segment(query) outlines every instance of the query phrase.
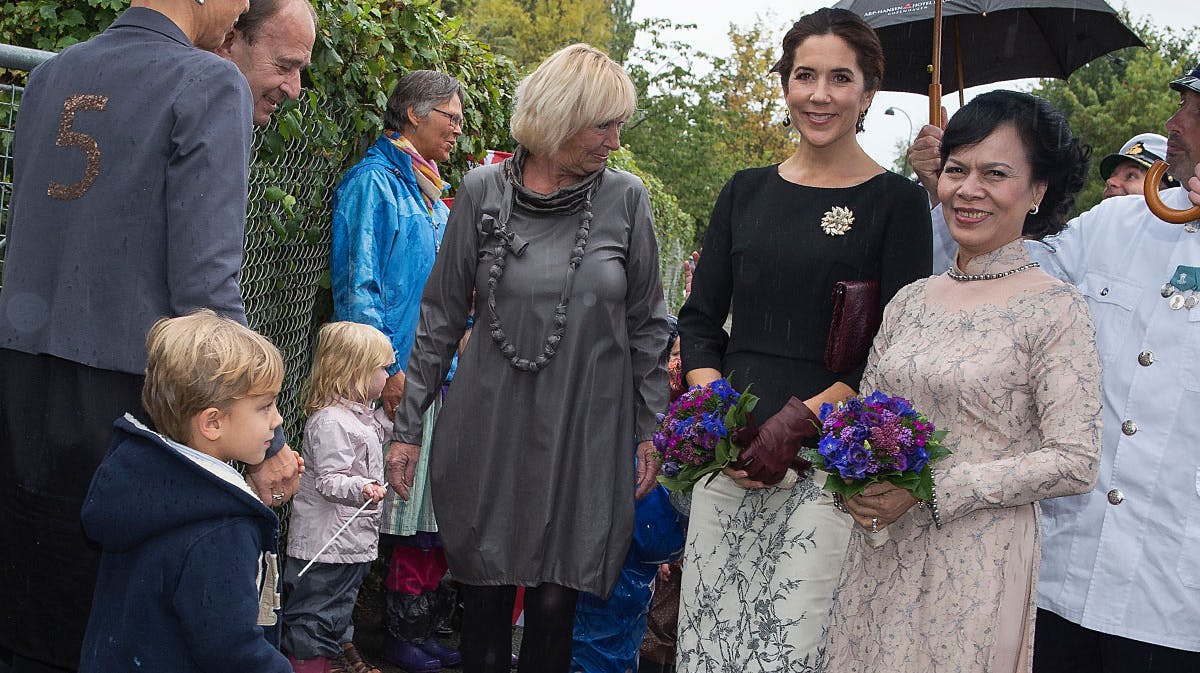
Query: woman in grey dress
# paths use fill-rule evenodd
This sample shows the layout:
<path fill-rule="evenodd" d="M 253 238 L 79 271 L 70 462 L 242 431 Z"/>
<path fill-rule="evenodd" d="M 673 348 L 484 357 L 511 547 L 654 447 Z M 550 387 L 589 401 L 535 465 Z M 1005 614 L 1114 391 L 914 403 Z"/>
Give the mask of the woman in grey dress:
<path fill-rule="evenodd" d="M 507 670 L 511 653 L 509 622 L 516 586 L 525 586 L 526 625 L 519 671 L 567 671 L 576 593 L 610 594 L 632 536 L 634 483 L 640 496 L 654 486 L 657 468 L 651 441 L 656 413 L 667 406 L 665 352 L 667 325 L 648 193 L 638 178 L 605 166 L 609 153 L 619 147 L 621 127 L 635 108 L 634 88 L 620 65 L 588 45 L 572 45 L 549 57 L 519 86 L 511 132 L 520 144 L 514 158 L 469 172 L 457 194 L 440 251 L 424 291 L 416 340 L 408 362 L 406 387 L 388 456 L 388 480 L 402 497 L 408 496 L 418 456 L 422 414 L 439 388 L 463 331 L 474 293 L 479 329 L 466 346 L 437 424 L 430 453 L 431 484 L 451 575 L 464 584 L 463 663 L 466 672 Z M 631 442 L 638 442 L 636 468 Z"/>

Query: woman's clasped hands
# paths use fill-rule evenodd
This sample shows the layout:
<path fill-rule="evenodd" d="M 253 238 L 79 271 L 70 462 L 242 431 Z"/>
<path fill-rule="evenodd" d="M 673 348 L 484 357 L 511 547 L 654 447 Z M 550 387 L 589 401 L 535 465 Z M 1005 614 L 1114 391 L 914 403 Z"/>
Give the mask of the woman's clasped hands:
<path fill-rule="evenodd" d="M 792 397 L 782 408 L 759 427 L 746 448 L 742 450 L 737 461 L 724 470 L 724 474 L 744 488 L 761 488 L 778 484 L 783 480 L 789 467 L 794 467 L 799 473 L 811 465 L 797 457 L 804 440 L 816 437 L 821 423 L 816 415 L 804 402 Z"/>
<path fill-rule="evenodd" d="M 889 483 L 876 483 L 867 486 L 862 493 L 844 501 L 844 507 L 863 529 L 873 532 L 882 530 L 900 518 L 913 506 L 919 502 L 909 491 Z"/>

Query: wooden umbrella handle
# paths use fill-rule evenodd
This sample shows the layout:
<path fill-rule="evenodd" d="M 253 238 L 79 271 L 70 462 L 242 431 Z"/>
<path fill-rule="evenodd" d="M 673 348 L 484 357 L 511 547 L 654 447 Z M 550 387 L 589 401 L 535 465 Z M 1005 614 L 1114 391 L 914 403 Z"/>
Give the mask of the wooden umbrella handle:
<path fill-rule="evenodd" d="M 1144 185 L 1144 197 L 1149 208 L 1153 214 L 1161 220 L 1175 224 L 1183 224 L 1200 219 L 1200 206 L 1195 205 L 1185 210 L 1176 210 L 1164 204 L 1159 195 L 1159 188 L 1162 178 L 1169 166 L 1165 161 L 1156 160 L 1146 174 Z"/>

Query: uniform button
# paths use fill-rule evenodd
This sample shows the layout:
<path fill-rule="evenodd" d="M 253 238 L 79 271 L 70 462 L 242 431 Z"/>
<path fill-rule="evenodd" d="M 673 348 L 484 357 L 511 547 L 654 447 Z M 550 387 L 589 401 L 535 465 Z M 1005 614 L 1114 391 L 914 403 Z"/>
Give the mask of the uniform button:
<path fill-rule="evenodd" d="M 1123 433 L 1128 436 L 1134 435 L 1138 430 L 1137 423 L 1131 420 L 1127 420 L 1122 423 L 1121 428 Z"/>
<path fill-rule="evenodd" d="M 1154 363 L 1154 356 L 1152 352 L 1147 350 L 1148 351 L 1142 351 L 1138 356 L 1138 361 L 1141 366 L 1147 367 Z"/>
<path fill-rule="evenodd" d="M 1125 499 L 1121 489 L 1112 489 L 1107 494 L 1107 498 L 1110 504 L 1115 505 L 1120 505 Z"/>
<path fill-rule="evenodd" d="M 1106 287 L 1101 290 L 1100 295 L 1103 296 L 1107 296 L 1109 293 L 1109 289 Z"/>

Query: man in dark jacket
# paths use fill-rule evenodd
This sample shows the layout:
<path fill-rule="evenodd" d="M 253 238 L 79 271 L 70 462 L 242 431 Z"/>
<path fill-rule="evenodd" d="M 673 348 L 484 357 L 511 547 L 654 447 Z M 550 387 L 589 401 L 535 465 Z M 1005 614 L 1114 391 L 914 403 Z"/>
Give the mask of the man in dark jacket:
<path fill-rule="evenodd" d="M 7 252 L 0 301 L 0 558 L 0 654 L 12 655 L 12 673 L 76 669 L 99 556 L 83 535 L 78 514 L 90 481 L 109 443 L 113 420 L 130 411 L 139 415 L 146 332 L 156 319 L 207 307 L 243 323 L 245 314 L 238 281 L 242 262 L 253 104 L 244 78 L 232 64 L 213 55 L 248 4 L 245 0 L 138 0 L 103 34 L 67 49 L 32 71 L 20 104 L 13 143 L 14 184 L 7 226 Z"/>

